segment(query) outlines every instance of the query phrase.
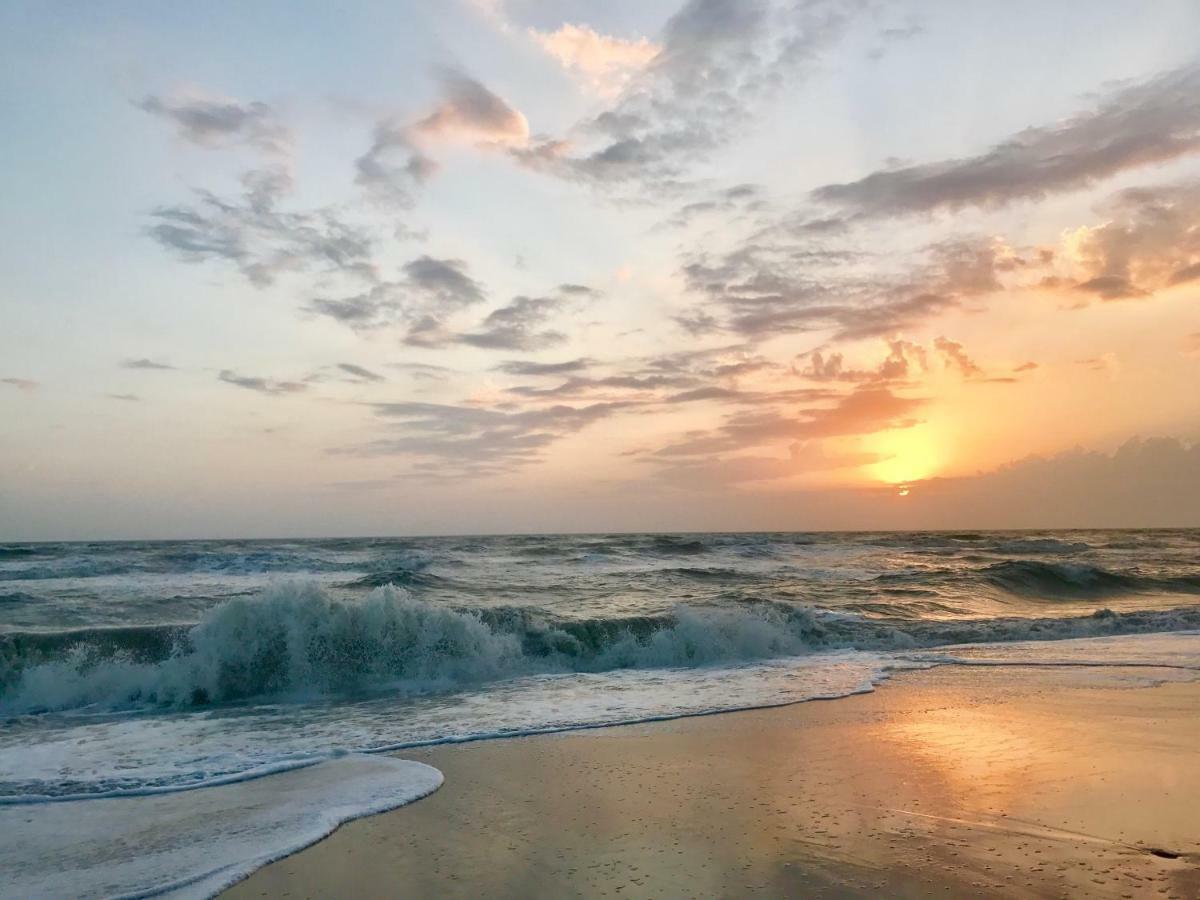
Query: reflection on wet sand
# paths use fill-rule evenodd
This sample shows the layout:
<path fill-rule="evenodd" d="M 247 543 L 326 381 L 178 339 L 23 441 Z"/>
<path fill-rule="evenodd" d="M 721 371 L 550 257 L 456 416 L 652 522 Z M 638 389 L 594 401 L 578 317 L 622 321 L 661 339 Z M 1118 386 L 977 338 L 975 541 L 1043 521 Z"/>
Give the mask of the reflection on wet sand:
<path fill-rule="evenodd" d="M 904 676 L 873 694 L 838 701 L 595 732 L 432 749 L 408 755 L 440 767 L 447 779 L 441 792 L 408 808 L 351 824 L 319 846 L 264 869 L 230 893 L 246 897 L 300 890 L 307 896 L 393 896 L 497 896 L 733 897 L 749 895 L 823 897 L 1195 897 L 1200 895 L 1200 832 L 1194 826 L 1194 799 L 1200 796 L 1200 684 L 1182 672 L 1017 668 L 1001 679 L 973 669 L 941 669 Z"/>

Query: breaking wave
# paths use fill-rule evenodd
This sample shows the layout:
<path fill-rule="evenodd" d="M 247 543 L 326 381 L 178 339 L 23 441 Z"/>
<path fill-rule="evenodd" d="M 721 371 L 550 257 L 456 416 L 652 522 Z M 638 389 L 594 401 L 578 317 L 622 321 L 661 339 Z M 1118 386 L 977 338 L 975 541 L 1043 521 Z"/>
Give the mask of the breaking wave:
<path fill-rule="evenodd" d="M 1055 619 L 1022 618 L 950 621 L 876 619 L 766 601 L 730 609 L 676 607 L 670 614 L 606 619 L 563 620 L 537 609 L 508 607 L 466 611 L 415 599 L 394 586 L 377 588 L 360 601 L 333 599 L 312 583 L 279 584 L 256 598 L 236 598 L 211 611 L 199 624 L 0 635 L 0 715 L 22 715 L 49 711 L 207 706 L 268 697 L 283 701 L 384 692 L 429 692 L 533 674 L 693 666 L 774 658 L 835 649 L 910 649 L 960 643 L 1050 639 L 1200 628 L 1200 607 L 1118 614 L 1104 609 L 1090 616 Z"/>

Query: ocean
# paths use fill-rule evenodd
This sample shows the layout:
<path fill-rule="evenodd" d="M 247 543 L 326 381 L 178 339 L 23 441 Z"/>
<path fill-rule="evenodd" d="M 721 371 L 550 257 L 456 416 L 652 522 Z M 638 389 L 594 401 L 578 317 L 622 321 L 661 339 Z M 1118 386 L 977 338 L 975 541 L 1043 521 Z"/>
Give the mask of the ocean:
<path fill-rule="evenodd" d="M 380 754 L 422 744 L 495 738 L 776 705 L 866 692 L 896 671 L 940 665 L 1121 664 L 1200 669 L 1200 530 L 1155 531 L 581 535 L 297 540 L 0 544 L 0 871 L 3 896 L 211 894 L 271 859 L 312 842 L 344 820 L 415 800 L 441 784 L 437 770 Z"/>

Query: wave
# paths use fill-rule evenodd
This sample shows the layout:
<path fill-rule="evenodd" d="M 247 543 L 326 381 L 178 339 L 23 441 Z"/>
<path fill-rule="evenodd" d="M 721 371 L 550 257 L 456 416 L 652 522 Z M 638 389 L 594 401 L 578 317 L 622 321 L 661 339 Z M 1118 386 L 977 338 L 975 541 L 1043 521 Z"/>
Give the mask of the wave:
<path fill-rule="evenodd" d="M 1020 559 L 995 562 L 974 568 L 963 566 L 929 567 L 881 574 L 871 580 L 884 592 L 892 593 L 900 588 L 926 591 L 950 588 L 971 591 L 987 588 L 1027 600 L 1096 600 L 1125 595 L 1150 594 L 1200 594 L 1200 575 L 1148 575 L 1135 571 L 1115 571 L 1089 564 Z M 962 562 L 983 562 L 989 557 L 974 554 L 960 558 Z"/>
<path fill-rule="evenodd" d="M 1008 560 L 988 566 L 978 573 L 982 579 L 1008 592 L 1019 596 L 1085 598 L 1096 598 L 1125 594 L 1162 592 L 1171 593 L 1200 593 L 1200 576 L 1163 577 L 1142 575 L 1135 572 L 1116 572 L 1090 565 L 1067 563 L 1053 563 L 1031 560 Z"/>
<path fill-rule="evenodd" d="M 313 584 L 278 585 L 255 599 L 236 598 L 213 610 L 198 625 L 89 630 L 48 635 L 0 635 L 0 715 L 23 715 L 50 711 L 208 706 L 268 698 L 303 701 L 321 695 L 353 696 L 381 692 L 419 693 L 451 689 L 524 675 L 693 666 L 784 657 L 831 649 L 909 649 L 961 643 L 1048 639 L 1200 628 L 1200 607 L 1119 614 L 1104 610 L 1090 616 L 1060 619 L 1005 619 L 950 621 L 875 619 L 765 601 L 722 610 L 681 606 L 664 615 L 567 621 L 528 607 L 465 611 L 421 601 L 394 587 L 377 588 L 361 601 L 334 600 Z"/>
<path fill-rule="evenodd" d="M 1066 554 L 1085 553 L 1093 549 L 1090 544 L 1080 541 L 1068 541 L 1052 538 L 1027 538 L 999 542 L 987 548 L 988 552 L 999 554 Z"/>
<path fill-rule="evenodd" d="M 646 549 L 653 554 L 662 556 L 699 555 L 706 553 L 710 550 L 710 545 L 699 539 L 670 536 L 654 536 Z"/>
<path fill-rule="evenodd" d="M 24 559 L 30 557 L 42 555 L 43 551 L 40 547 L 25 545 L 0 545 L 0 561 L 8 559 Z"/>
<path fill-rule="evenodd" d="M 258 548 L 239 546 L 212 548 L 182 548 L 171 546 L 164 548 L 111 549 L 100 555 L 48 555 L 41 553 L 13 556 L 9 567 L 0 570 L 0 581 L 39 581 L 57 579 L 78 579 L 130 575 L 193 574 L 224 575 L 288 574 L 362 571 L 363 564 L 332 559 L 315 550 L 301 550 L 286 548 Z M 0 556 L 0 564 L 8 558 Z"/>

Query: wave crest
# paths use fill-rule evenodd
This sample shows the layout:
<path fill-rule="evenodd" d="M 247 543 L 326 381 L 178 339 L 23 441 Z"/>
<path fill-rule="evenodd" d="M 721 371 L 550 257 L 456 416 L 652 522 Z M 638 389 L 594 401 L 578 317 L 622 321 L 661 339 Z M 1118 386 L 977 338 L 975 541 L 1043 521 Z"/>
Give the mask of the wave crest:
<path fill-rule="evenodd" d="M 0 716 L 91 708 L 116 709 L 149 706 L 186 707 L 270 698 L 302 700 L 321 695 L 353 695 L 379 691 L 428 692 L 525 675 L 635 668 L 682 667 L 782 657 L 829 649 L 894 650 L 962 643 L 1060 638 L 1200 628 L 1200 607 L 1119 614 L 1104 610 L 1089 616 L 1055 619 L 924 620 L 880 619 L 771 602 L 749 603 L 732 609 L 677 607 L 668 614 L 614 619 L 563 620 L 537 609 L 504 607 L 467 611 L 416 599 L 396 587 L 377 588 L 361 600 L 336 600 L 312 583 L 279 584 L 256 598 L 236 598 L 211 611 L 199 624 L 30 635 L 0 635 Z"/>

